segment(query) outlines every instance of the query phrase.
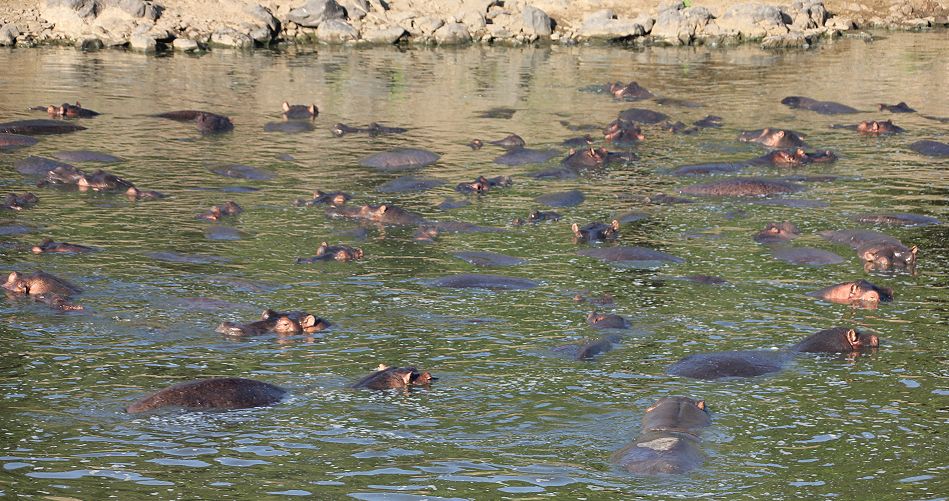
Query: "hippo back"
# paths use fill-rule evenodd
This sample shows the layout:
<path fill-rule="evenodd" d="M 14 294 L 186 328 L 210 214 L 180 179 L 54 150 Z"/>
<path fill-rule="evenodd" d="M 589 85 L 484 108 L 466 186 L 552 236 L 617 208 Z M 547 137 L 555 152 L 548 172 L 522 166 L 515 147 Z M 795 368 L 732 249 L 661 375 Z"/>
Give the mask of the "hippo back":
<path fill-rule="evenodd" d="M 286 390 L 271 384 L 254 380 L 239 378 L 212 378 L 173 385 L 134 403 L 126 409 L 128 413 L 141 413 L 169 406 L 190 409 L 237 409 L 272 405 L 280 401 L 286 394 Z"/>

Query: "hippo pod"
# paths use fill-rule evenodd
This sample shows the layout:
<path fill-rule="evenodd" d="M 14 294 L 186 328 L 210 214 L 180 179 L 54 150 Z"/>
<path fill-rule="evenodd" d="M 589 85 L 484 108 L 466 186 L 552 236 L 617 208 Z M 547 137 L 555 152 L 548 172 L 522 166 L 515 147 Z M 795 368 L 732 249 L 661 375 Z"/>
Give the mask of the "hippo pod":
<path fill-rule="evenodd" d="M 363 249 L 344 245 L 339 245 L 329 246 L 326 242 L 322 242 L 320 246 L 317 248 L 315 256 L 308 258 L 298 258 L 296 263 L 300 264 L 331 260 L 342 261 L 348 261 L 361 259 L 364 256 Z"/>
<path fill-rule="evenodd" d="M 702 379 L 716 379 L 728 377 L 751 377 L 780 371 L 788 361 L 798 353 L 858 353 L 875 349 L 880 345 L 877 335 L 846 327 L 837 327 L 817 332 L 785 350 L 775 351 L 737 351 L 697 354 L 686 357 L 668 367 L 666 372 L 671 375 Z"/>
<path fill-rule="evenodd" d="M 10 193 L 5 196 L 2 202 L 0 202 L 0 208 L 10 210 L 18 211 L 35 206 L 39 202 L 39 198 L 35 194 L 28 192 L 20 194 L 14 193 Z"/>
<path fill-rule="evenodd" d="M 831 101 L 819 101 L 812 98 L 801 96 L 789 96 L 781 100 L 781 103 L 793 109 L 802 109 L 816 112 L 816 113 L 828 115 L 837 114 L 847 114 L 858 113 L 859 110 L 843 104 Z"/>
<path fill-rule="evenodd" d="M 243 212 L 243 210 L 235 201 L 228 201 L 223 204 L 212 206 L 208 211 L 198 214 L 195 218 L 211 221 L 217 221 L 225 217 L 235 216 Z"/>
<path fill-rule="evenodd" d="M 286 396 L 287 391 L 275 385 L 255 380 L 240 378 L 212 378 L 176 384 L 163 389 L 128 406 L 126 412 L 133 414 L 151 411 L 166 407 L 176 407 L 191 410 L 215 410 L 238 409 L 275 405 Z"/>
<path fill-rule="evenodd" d="M 619 235 L 620 224 L 618 220 L 613 220 L 610 224 L 606 224 L 599 222 L 593 222 L 581 227 L 576 223 L 572 224 L 571 229 L 574 235 L 574 243 L 603 241 L 608 240 L 615 240 Z"/>
<path fill-rule="evenodd" d="M 700 447 L 702 430 L 712 424 L 704 401 L 678 396 L 662 398 L 646 410 L 643 417 L 641 434 L 627 446 L 613 454 L 612 461 L 630 473 L 648 475 L 686 473 L 703 465 L 705 456 Z"/>
<path fill-rule="evenodd" d="M 304 199 L 297 199 L 294 203 L 294 205 L 299 206 L 311 207 L 315 205 L 325 204 L 333 206 L 341 206 L 346 204 L 352 197 L 352 195 L 340 191 L 330 192 L 325 192 L 317 190 L 312 193 L 312 199 L 308 200 Z"/>
<path fill-rule="evenodd" d="M 353 388 L 378 390 L 393 389 L 401 389 L 406 390 L 413 386 L 427 386 L 433 381 L 437 379 L 428 372 L 420 372 L 414 367 L 389 367 L 381 363 L 378 368 L 372 373 L 353 384 Z"/>
<path fill-rule="evenodd" d="M 489 178 L 484 177 L 486 176 L 480 176 L 472 182 L 468 183 L 460 183 L 455 187 L 456 191 L 464 193 L 476 193 L 480 194 L 488 191 L 493 188 L 502 187 L 507 187 L 512 185 L 512 179 L 508 176 L 500 176 Z"/>
<path fill-rule="evenodd" d="M 269 309 L 263 312 L 260 320 L 246 324 L 240 325 L 229 322 L 223 322 L 216 328 L 216 332 L 230 336 L 249 336 L 265 334 L 272 331 L 280 335 L 288 335 L 304 333 L 309 334 L 323 330 L 331 326 L 328 321 L 307 313 L 298 311 L 280 312 Z"/>
<path fill-rule="evenodd" d="M 287 100 L 282 103 L 283 118 L 288 119 L 314 119 L 319 114 L 319 110 L 315 104 L 305 105 L 291 105 Z"/>
<path fill-rule="evenodd" d="M 26 295 L 53 308 L 66 311 L 75 310 L 83 310 L 82 306 L 69 303 L 69 299 L 72 295 L 80 293 L 81 289 L 67 281 L 50 274 L 40 271 L 27 275 L 14 271 L 9 274 L 2 287 L 14 294 Z"/>
<path fill-rule="evenodd" d="M 865 280 L 858 280 L 833 285 L 820 290 L 807 293 L 807 295 L 815 297 L 831 302 L 841 304 L 848 304 L 856 307 L 875 308 L 881 302 L 888 302 L 893 300 L 893 293 L 892 289 L 875 285 Z"/>
<path fill-rule="evenodd" d="M 801 133 L 791 130 L 771 128 L 767 128 L 742 132 L 739 137 L 739 142 L 752 142 L 773 148 L 795 148 L 804 146 L 804 137 Z"/>

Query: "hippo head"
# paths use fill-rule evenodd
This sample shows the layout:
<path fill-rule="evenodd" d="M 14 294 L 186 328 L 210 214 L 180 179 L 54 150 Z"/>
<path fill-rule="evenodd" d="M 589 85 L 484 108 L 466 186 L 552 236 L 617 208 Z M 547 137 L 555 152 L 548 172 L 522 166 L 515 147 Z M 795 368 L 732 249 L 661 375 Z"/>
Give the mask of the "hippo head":
<path fill-rule="evenodd" d="M 710 417 L 704 400 L 695 400 L 690 398 L 678 396 L 661 397 L 655 404 L 646 409 L 643 419 L 643 430 L 648 431 L 682 431 L 687 432 L 696 431 L 710 425 Z"/>
<path fill-rule="evenodd" d="M 795 345 L 794 350 L 801 352 L 824 353 L 857 353 L 875 349 L 879 347 L 879 339 L 876 335 L 853 328 L 843 327 L 838 327 L 821 331 L 812 335 Z"/>
<path fill-rule="evenodd" d="M 468 143 L 468 146 L 473 150 L 477 150 L 483 147 L 485 143 L 481 140 L 476 138 L 474 139 Z"/>
<path fill-rule="evenodd" d="M 849 296 L 850 300 L 856 302 L 876 303 L 881 302 L 887 302 L 892 301 L 893 297 L 892 293 L 892 289 L 877 286 L 865 280 L 860 280 L 850 284 Z"/>

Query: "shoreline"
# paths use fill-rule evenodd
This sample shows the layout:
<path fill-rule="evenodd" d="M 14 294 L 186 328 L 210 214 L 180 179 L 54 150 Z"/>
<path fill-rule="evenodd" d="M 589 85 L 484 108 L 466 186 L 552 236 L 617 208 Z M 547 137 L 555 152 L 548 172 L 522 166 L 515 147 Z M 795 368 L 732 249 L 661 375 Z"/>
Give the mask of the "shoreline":
<path fill-rule="evenodd" d="M 822 40 L 865 28 L 900 30 L 928 30 L 949 26 L 949 2 L 864 0 L 860 2 L 801 0 L 779 5 L 757 3 L 735 4 L 726 0 L 683 1 L 607 0 L 391 0 L 217 0 L 0 0 L 0 46 L 27 47 L 54 45 L 73 46 L 83 50 L 126 48 L 147 53 L 169 50 L 189 52 L 212 50 L 216 47 L 244 49 L 293 45 L 458 45 L 481 44 L 517 45 L 536 44 L 708 45 L 713 46 L 755 43 L 766 49 L 808 48 Z"/>

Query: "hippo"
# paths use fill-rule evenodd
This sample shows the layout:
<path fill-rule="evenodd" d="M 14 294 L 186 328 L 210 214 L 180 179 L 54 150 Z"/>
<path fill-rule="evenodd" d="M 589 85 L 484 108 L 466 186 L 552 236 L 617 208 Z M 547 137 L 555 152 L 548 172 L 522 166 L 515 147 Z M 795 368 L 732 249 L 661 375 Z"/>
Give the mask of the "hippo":
<path fill-rule="evenodd" d="M 684 122 L 678 121 L 673 123 L 668 121 L 662 124 L 662 129 L 674 134 L 681 134 L 688 135 L 695 134 L 700 132 L 701 128 L 694 126 L 687 126 Z"/>
<path fill-rule="evenodd" d="M 758 233 L 753 237 L 754 241 L 764 244 L 786 243 L 792 239 L 797 238 L 800 234 L 800 230 L 792 223 L 788 221 L 784 221 L 779 223 L 772 222 L 766 224 L 765 228 Z"/>
<path fill-rule="evenodd" d="M 225 217 L 239 215 L 243 210 L 236 202 L 228 201 L 223 204 L 212 206 L 208 211 L 198 214 L 195 218 L 211 221 L 217 221 Z"/>
<path fill-rule="evenodd" d="M 603 137 L 608 142 L 621 145 L 631 145 L 646 139 L 641 129 L 633 122 L 618 118 L 607 125 L 603 131 Z"/>
<path fill-rule="evenodd" d="M 463 260 L 475 266 L 490 267 L 515 266 L 522 264 L 527 261 L 523 259 L 498 253 L 481 251 L 464 251 L 451 254 L 455 257 Z"/>
<path fill-rule="evenodd" d="M 57 116 L 65 118 L 91 118 L 100 115 L 98 112 L 88 109 L 82 107 L 79 101 L 76 101 L 75 106 L 64 102 L 60 107 L 52 106 L 47 107 L 47 113 L 53 116 Z"/>
<path fill-rule="evenodd" d="M 865 223 L 900 226 L 912 226 L 935 225 L 942 224 L 939 220 L 933 217 L 909 213 L 891 213 L 889 214 L 867 214 L 854 216 L 852 219 L 858 222 Z"/>
<path fill-rule="evenodd" d="M 99 250 L 95 248 L 77 244 L 73 244 L 65 242 L 55 242 L 50 239 L 44 239 L 40 244 L 32 247 L 31 250 L 33 254 L 52 253 L 74 253 L 93 252 Z"/>
<path fill-rule="evenodd" d="M 315 104 L 305 105 L 291 105 L 287 100 L 282 103 L 282 112 L 284 119 L 314 119 L 319 114 L 319 110 Z"/>
<path fill-rule="evenodd" d="M 535 202 L 552 207 L 572 207 L 580 204 L 586 199 L 580 190 L 569 190 L 571 191 L 550 193 L 536 197 Z"/>
<path fill-rule="evenodd" d="M 16 171 L 22 174 L 30 176 L 39 176 L 43 177 L 47 176 L 49 172 L 59 167 L 70 169 L 75 169 L 76 167 L 70 164 L 43 157 L 30 155 L 25 158 L 15 161 L 13 165 Z"/>
<path fill-rule="evenodd" d="M 678 191 L 684 194 L 707 196 L 735 196 L 739 197 L 752 196 L 765 196 L 769 195 L 793 193 L 804 190 L 803 186 L 784 181 L 755 177 L 747 177 L 745 178 L 735 178 L 709 183 L 686 186 Z"/>
<path fill-rule="evenodd" d="M 486 226 L 482 226 L 467 222 L 455 221 L 441 221 L 437 222 L 427 222 L 419 226 L 413 237 L 415 241 L 429 243 L 434 242 L 434 239 L 442 233 L 491 233 L 505 231 L 501 228 Z"/>
<path fill-rule="evenodd" d="M 772 350 L 717 352 L 691 355 L 669 366 L 666 372 L 671 375 L 700 379 L 716 379 L 728 377 L 751 377 L 780 371 L 789 360 L 797 353 L 805 352 L 816 353 L 859 353 L 876 349 L 879 345 L 879 340 L 876 335 L 847 327 L 836 327 L 815 333 L 785 350 Z"/>
<path fill-rule="evenodd" d="M 858 280 L 833 285 L 820 290 L 807 293 L 807 295 L 819 298 L 834 303 L 874 308 L 881 302 L 888 302 L 893 300 L 893 294 L 892 289 L 875 285 L 865 280 Z"/>
<path fill-rule="evenodd" d="M 212 134 L 232 131 L 234 126 L 230 119 L 226 116 L 210 113 L 199 113 L 195 118 L 195 124 L 198 130 L 203 134 Z"/>
<path fill-rule="evenodd" d="M 66 150 L 53 153 L 54 157 L 65 162 L 85 162 L 108 163 L 114 163 L 123 162 L 122 158 L 112 155 L 95 151 L 83 150 Z"/>
<path fill-rule="evenodd" d="M 28 192 L 20 194 L 14 193 L 8 193 L 0 204 L 0 209 L 14 210 L 18 211 L 35 206 L 39 202 L 39 198 L 35 194 Z"/>
<path fill-rule="evenodd" d="M 878 111 L 887 111 L 893 113 L 913 113 L 917 111 L 908 106 L 907 103 L 901 101 L 895 105 L 889 105 L 881 103 L 878 104 Z"/>
<path fill-rule="evenodd" d="M 456 199 L 447 197 L 442 201 L 436 207 L 442 210 L 448 210 L 466 207 L 471 204 L 471 200 Z"/>
<path fill-rule="evenodd" d="M 176 384 L 163 389 L 128 406 L 125 412 L 132 414 L 152 411 L 166 407 L 176 407 L 188 410 L 214 410 L 239 409 L 274 405 L 283 399 L 288 392 L 282 388 L 268 383 L 249 379 L 228 377 L 229 378 L 213 378 L 193 381 Z"/>
<path fill-rule="evenodd" d="M 700 447 L 702 431 L 711 423 L 704 401 L 680 396 L 668 396 L 660 399 L 646 410 L 643 417 L 641 434 L 630 444 L 613 454 L 611 461 L 630 473 L 642 475 L 683 474 L 700 467 L 705 462 L 705 455 Z"/>
<path fill-rule="evenodd" d="M 382 170 L 397 170 L 421 168 L 433 164 L 438 161 L 440 155 L 426 150 L 409 148 L 401 148 L 374 154 L 364 158 L 359 163 L 361 166 L 374 168 Z"/>
<path fill-rule="evenodd" d="M 311 207 L 315 205 L 326 204 L 336 207 L 344 205 L 353 197 L 350 194 L 339 191 L 331 192 L 325 192 L 317 190 L 312 193 L 312 199 L 308 200 L 302 199 L 297 199 L 293 204 L 297 206 L 302 206 Z"/>
<path fill-rule="evenodd" d="M 865 271 L 878 270 L 901 269 L 908 270 L 912 272 L 915 268 L 918 250 L 918 246 L 908 247 L 899 242 L 875 242 L 857 248 L 857 255 L 864 263 Z"/>
<path fill-rule="evenodd" d="M 848 245 L 855 250 L 872 244 L 881 243 L 892 243 L 902 245 L 898 239 L 880 232 L 867 230 L 838 230 L 836 231 L 820 231 L 818 235 L 831 242 Z"/>
<path fill-rule="evenodd" d="M 526 141 L 520 136 L 516 134 L 511 134 L 501 139 L 487 142 L 487 144 L 495 145 L 507 150 L 512 150 L 522 148 L 526 146 Z M 486 142 L 476 138 L 469 143 L 469 146 L 474 150 L 480 149 Z"/>
<path fill-rule="evenodd" d="M 711 174 L 729 174 L 738 172 L 747 167 L 748 163 L 707 163 L 703 164 L 696 164 L 680 166 L 669 172 L 670 175 L 677 176 L 710 175 Z"/>
<path fill-rule="evenodd" d="M 87 174 L 83 171 L 68 164 L 65 164 L 47 172 L 45 179 L 37 185 L 42 187 L 55 185 L 74 186 L 81 191 L 107 191 L 111 192 L 122 191 L 137 198 L 142 192 L 136 189 L 132 183 L 106 171 L 97 170 Z"/>
<path fill-rule="evenodd" d="M 630 108 L 619 113 L 619 118 L 629 122 L 635 122 L 643 124 L 656 124 L 664 121 L 668 119 L 668 115 L 650 110 L 637 108 Z"/>
<path fill-rule="evenodd" d="M 342 123 L 335 124 L 331 130 L 334 136 L 341 137 L 347 134 L 361 133 L 365 133 L 372 137 L 384 134 L 399 134 L 407 132 L 409 129 L 398 127 L 390 127 L 382 125 L 376 122 L 372 122 L 365 128 L 352 127 Z"/>
<path fill-rule="evenodd" d="M 279 335 L 308 334 L 324 330 L 331 324 L 326 320 L 307 313 L 298 311 L 284 312 L 278 312 L 267 308 L 261 315 L 260 320 L 241 325 L 230 322 L 223 322 L 216 328 L 216 332 L 230 336 L 251 336 L 265 334 L 272 331 Z"/>
<path fill-rule="evenodd" d="M 372 373 L 353 384 L 353 388 L 378 390 L 395 389 L 401 389 L 406 390 L 412 386 L 427 386 L 433 381 L 437 379 L 428 372 L 420 372 L 414 367 L 389 367 L 381 363 L 378 368 Z"/>
<path fill-rule="evenodd" d="M 771 250 L 773 256 L 777 259 L 791 264 L 813 266 L 821 266 L 837 264 L 844 262 L 844 258 L 832 252 L 821 249 L 809 247 L 773 247 Z"/>
<path fill-rule="evenodd" d="M 912 151 L 923 155 L 938 157 L 949 157 L 949 144 L 932 140 L 923 140 L 912 143 L 909 147 Z M 2 125 L 0 123 L 0 132 L 3 132 Z"/>
<path fill-rule="evenodd" d="M 389 204 L 383 204 L 379 205 L 366 205 L 358 207 L 343 206 L 327 208 L 328 215 L 366 220 L 384 224 L 399 225 L 419 225 L 427 222 L 422 216 L 405 210 L 397 206 Z"/>
<path fill-rule="evenodd" d="M 648 99 L 654 97 L 654 95 L 634 81 L 629 82 L 631 83 L 625 84 L 617 82 L 605 86 L 607 91 L 615 97 L 613 98 L 629 101 L 635 101 Z"/>
<path fill-rule="evenodd" d="M 588 242 L 592 242 L 617 239 L 620 226 L 619 220 L 613 220 L 610 224 L 606 224 L 598 222 L 593 222 L 581 227 L 576 222 L 571 226 L 574 236 L 574 243 Z"/>
<path fill-rule="evenodd" d="M 3 123 L 0 123 L 0 133 L 27 135 L 31 136 L 38 135 L 64 134 L 84 130 L 87 128 L 60 120 L 38 119 L 31 119 L 29 120 L 21 120 Z"/>
<path fill-rule="evenodd" d="M 856 125 L 856 132 L 867 135 L 872 135 L 891 134 L 905 132 L 903 128 L 897 126 L 890 120 L 881 121 L 873 120 L 868 121 L 863 121 Z"/>
<path fill-rule="evenodd" d="M 682 263 L 684 260 L 675 256 L 659 251 L 643 247 L 603 247 L 578 250 L 577 254 L 598 259 L 605 262 L 659 262 Z"/>
<path fill-rule="evenodd" d="M 559 155 L 558 151 L 550 149 L 542 150 L 526 148 L 521 147 L 508 150 L 506 153 L 495 158 L 493 162 L 499 164 L 513 166 L 539 163 L 543 163 Z"/>
<path fill-rule="evenodd" d="M 837 156 L 829 150 L 808 152 L 801 148 L 794 149 L 777 149 L 749 162 L 751 164 L 769 164 L 776 167 L 797 167 L 813 163 L 831 163 L 837 161 Z"/>
<path fill-rule="evenodd" d="M 237 164 L 226 164 L 208 169 L 213 173 L 225 177 L 231 178 L 263 181 L 272 179 L 276 176 L 272 172 L 260 169 L 252 166 Z"/>
<path fill-rule="evenodd" d="M 577 150 L 572 149 L 568 151 L 568 156 L 562 160 L 561 164 L 575 170 L 590 169 L 602 166 L 608 161 L 609 153 L 605 148 L 594 148 L 590 147 L 585 149 Z"/>
<path fill-rule="evenodd" d="M 286 120 L 278 122 L 269 122 L 265 124 L 263 130 L 266 132 L 279 132 L 289 134 L 295 134 L 313 131 L 315 128 L 312 122 L 307 120 Z"/>
<path fill-rule="evenodd" d="M 552 222 L 559 221 L 561 217 L 559 213 L 552 211 L 546 211 L 532 210 L 526 220 L 521 218 L 517 218 L 511 223 L 517 226 L 529 223 L 532 224 L 536 224 L 542 222 Z"/>
<path fill-rule="evenodd" d="M 594 311 L 587 316 L 587 321 L 590 326 L 596 329 L 628 329 L 630 325 L 629 321 L 625 318 L 621 316 L 613 314 L 605 314 L 597 313 Z"/>
<path fill-rule="evenodd" d="M 705 128 L 721 128 L 723 119 L 722 117 L 713 115 L 707 115 L 703 118 L 693 122 L 694 127 Z"/>
<path fill-rule="evenodd" d="M 364 254 L 362 248 L 356 248 L 344 245 L 339 245 L 329 246 L 326 242 L 322 242 L 316 251 L 316 255 L 308 258 L 298 258 L 297 263 L 299 264 L 330 260 L 343 261 L 348 261 L 361 259 Z"/>
<path fill-rule="evenodd" d="M 582 291 L 577 293 L 573 297 L 573 301 L 577 303 L 585 302 L 593 305 L 606 306 L 615 304 L 615 299 L 611 293 L 603 293 L 594 297 L 589 291 Z"/>
<path fill-rule="evenodd" d="M 498 119 L 511 119 L 518 110 L 508 107 L 495 107 L 479 112 L 474 115 L 479 118 Z"/>
<path fill-rule="evenodd" d="M 700 103 L 693 101 L 683 99 L 667 97 L 659 97 L 652 100 L 657 104 L 663 106 L 674 106 L 686 108 L 700 108 L 705 106 Z"/>
<path fill-rule="evenodd" d="M 723 278 L 717 276 L 703 275 L 700 274 L 696 275 L 690 275 L 682 277 L 682 279 L 695 283 L 706 285 L 721 285 L 728 284 L 727 280 Z"/>
<path fill-rule="evenodd" d="M 663 193 L 658 193 L 653 195 L 647 196 L 642 199 L 643 203 L 657 205 L 664 205 L 685 204 L 694 203 L 694 201 L 690 199 L 668 195 Z"/>
<path fill-rule="evenodd" d="M 167 112 L 151 115 L 157 118 L 163 118 L 181 122 L 190 122 L 196 120 L 198 116 L 203 114 L 212 115 L 214 113 L 198 110 L 179 110 L 175 111 Z"/>
<path fill-rule="evenodd" d="M 816 112 L 816 113 L 828 115 L 837 114 L 851 114 L 860 112 L 857 109 L 838 103 L 830 101 L 819 101 L 808 97 L 798 96 L 790 96 L 781 100 L 781 103 L 793 109 L 802 109 Z"/>
<path fill-rule="evenodd" d="M 773 148 L 793 148 L 805 146 L 803 134 L 791 130 L 771 128 L 767 128 L 742 132 L 739 137 L 739 142 L 752 142 Z"/>
<path fill-rule="evenodd" d="M 445 184 L 445 182 L 441 180 L 430 178 L 418 177 L 409 175 L 400 177 L 389 181 L 377 187 L 376 190 L 383 193 L 396 193 L 419 192 L 426 191 Z"/>
<path fill-rule="evenodd" d="M 65 280 L 44 272 L 38 271 L 26 276 L 15 271 L 10 273 L 2 287 L 17 294 L 36 295 L 51 294 L 58 294 L 62 296 L 69 296 L 80 293 L 81 289 Z"/>
<path fill-rule="evenodd" d="M 512 185 L 512 179 L 508 176 L 499 176 L 491 178 L 487 178 L 483 176 L 480 176 L 472 182 L 468 183 L 460 183 L 455 187 L 456 191 L 464 193 L 476 193 L 480 194 L 488 191 L 492 188 L 499 187 L 507 187 Z"/>
<path fill-rule="evenodd" d="M 560 354 L 568 355 L 576 360 L 590 360 L 598 355 L 612 351 L 613 347 L 621 341 L 621 336 L 616 334 L 609 334 L 599 338 L 585 342 L 581 344 L 570 344 L 557 347 L 552 350 Z"/>
<path fill-rule="evenodd" d="M 526 279 L 499 275 L 483 274 L 459 274 L 457 275 L 450 275 L 433 280 L 431 284 L 437 287 L 454 288 L 477 288 L 507 290 L 516 290 L 533 288 L 539 285 L 536 281 Z"/>
<path fill-rule="evenodd" d="M 39 141 L 33 136 L 9 133 L 0 133 L 0 152 L 12 151 L 17 149 L 31 146 L 36 144 Z"/>

